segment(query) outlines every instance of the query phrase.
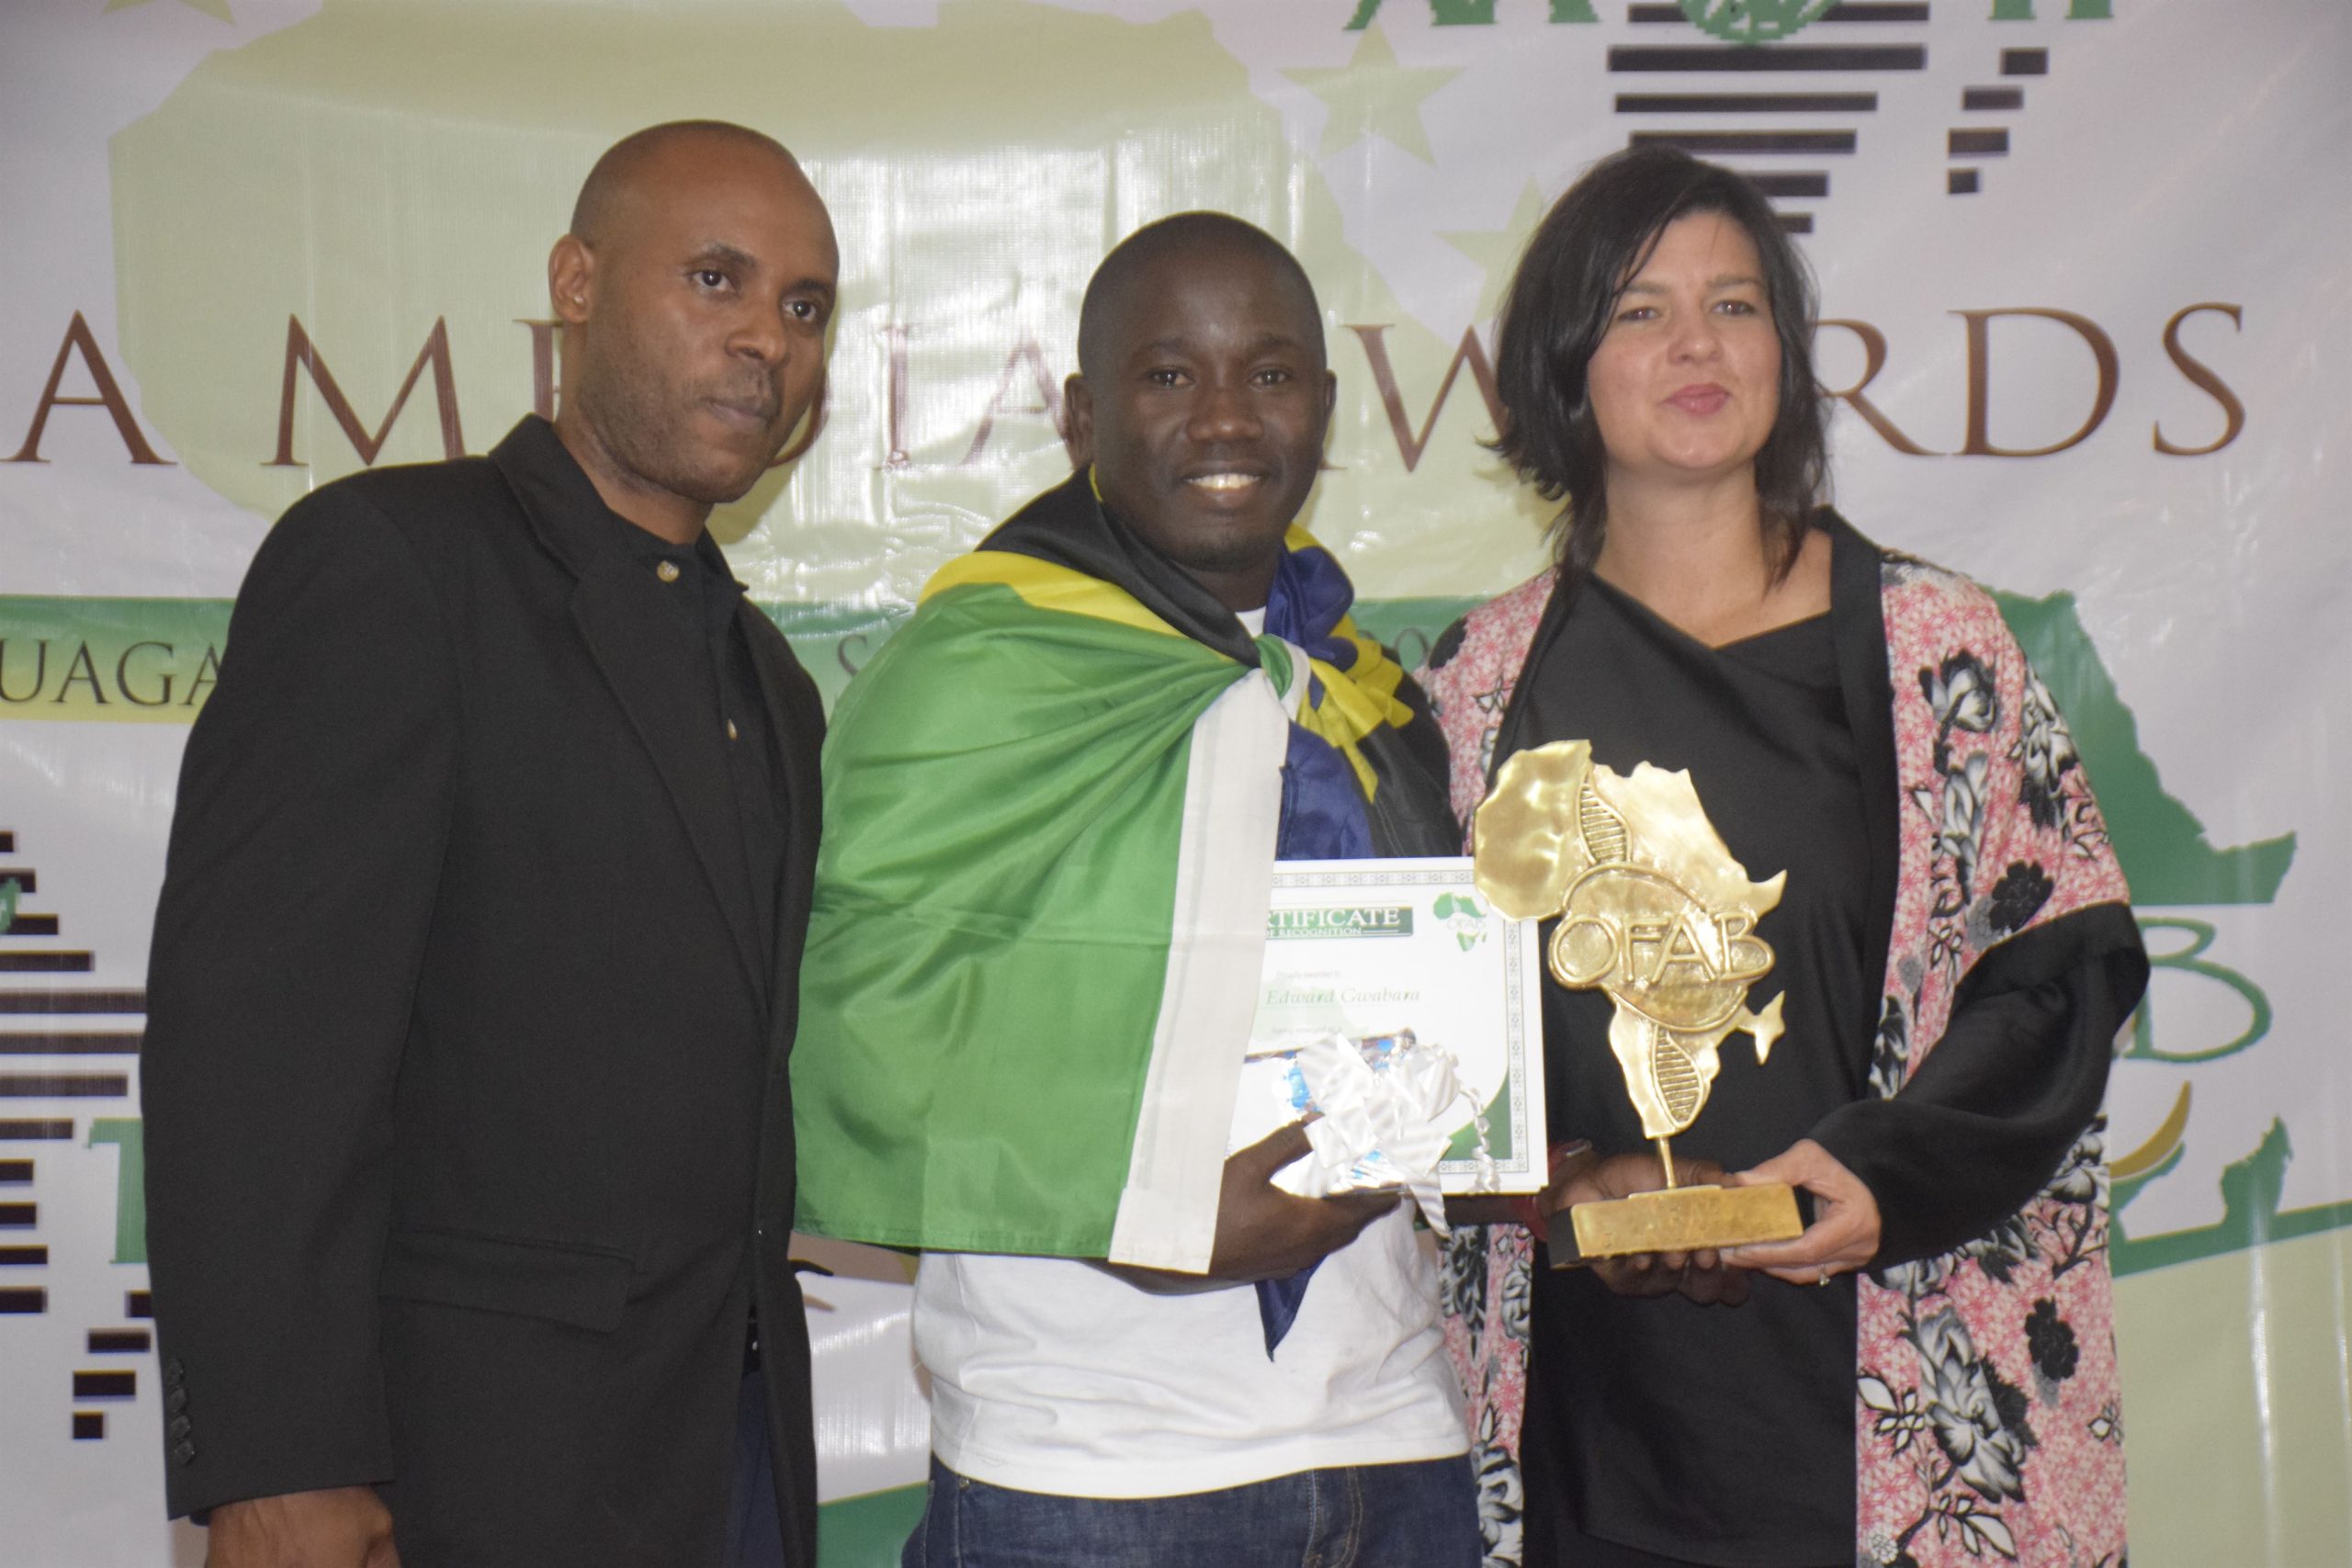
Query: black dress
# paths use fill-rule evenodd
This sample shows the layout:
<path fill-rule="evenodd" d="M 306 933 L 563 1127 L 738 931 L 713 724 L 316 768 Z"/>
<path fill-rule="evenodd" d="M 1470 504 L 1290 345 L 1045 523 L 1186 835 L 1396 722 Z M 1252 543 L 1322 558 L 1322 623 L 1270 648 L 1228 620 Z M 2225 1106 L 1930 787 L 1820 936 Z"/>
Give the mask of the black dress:
<path fill-rule="evenodd" d="M 1713 1095 L 1676 1151 L 1741 1169 L 1810 1135 L 1870 1189 L 1880 1211 L 1878 1269 L 1940 1253 L 1986 1235 L 2039 1190 L 2099 1109 L 2115 1035 L 2144 987 L 2145 966 L 2128 912 L 2093 908 L 2018 933 L 1969 972 L 1935 1053 L 1888 1099 L 1870 1084 L 1899 868 L 1892 701 L 1876 547 L 1826 509 L 1813 522 L 1833 540 L 1831 613 L 1712 649 L 1597 580 L 1555 596 L 1535 636 L 1498 738 L 1495 766 L 1518 750 L 1568 738 L 1590 740 L 1596 760 L 1623 773 L 1643 761 L 1688 772 L 1714 828 L 1753 880 L 1788 872 L 1782 900 L 1757 930 L 1775 950 L 1775 969 L 1748 992 L 1755 1008 L 1783 991 L 1787 1032 L 1760 1067 L 1746 1034 L 1725 1040 Z M 1757 1276 L 1745 1304 L 1702 1308 L 1680 1297 L 1618 1299 L 1587 1271 L 1551 1271 L 1538 1252 L 1522 1449 L 1526 1568 L 1645 1568 L 1657 1563 L 1771 1568 L 1851 1562 L 1854 1550 L 1856 1299 L 1852 1274 L 1822 1290 Z M 1600 992 L 1569 992 L 1546 980 L 1546 1080 L 1553 1138 L 1589 1137 L 1605 1154 L 1647 1147 L 1605 1037 L 1611 1006 Z"/>
<path fill-rule="evenodd" d="M 1713 1096 L 1675 1151 L 1737 1170 L 1781 1153 L 1832 1111 L 1864 1095 L 1883 952 L 1868 952 L 1871 866 L 1853 737 L 1844 713 L 1829 619 L 1826 614 L 1716 649 L 1703 646 L 1597 579 L 1589 581 L 1525 679 L 1518 745 L 1585 738 L 1597 762 L 1626 775 L 1640 762 L 1688 771 L 1711 822 L 1753 881 L 1789 873 L 1781 901 L 1756 931 L 1776 952 L 1774 969 L 1748 991 L 1751 1008 L 1781 992 L 1787 1032 L 1761 1066 L 1746 1034 L 1725 1040 Z M 1850 1275 L 1824 1290 L 1758 1277 L 1743 1306 L 1704 1307 L 1681 1297 L 1619 1298 L 1588 1270 L 1537 1270 L 1526 1435 L 1533 1548 L 1551 1519 L 1533 1494 L 1555 1489 L 1571 1531 L 1685 1561 L 1717 1563 L 1824 1563 L 1850 1560 L 1853 1525 L 1851 1379 L 1856 1305 Z M 1546 1087 L 1555 1137 L 1587 1136 L 1604 1153 L 1647 1147 L 1607 1036 L 1613 1006 L 1600 990 L 1567 990 L 1546 977 Z"/>

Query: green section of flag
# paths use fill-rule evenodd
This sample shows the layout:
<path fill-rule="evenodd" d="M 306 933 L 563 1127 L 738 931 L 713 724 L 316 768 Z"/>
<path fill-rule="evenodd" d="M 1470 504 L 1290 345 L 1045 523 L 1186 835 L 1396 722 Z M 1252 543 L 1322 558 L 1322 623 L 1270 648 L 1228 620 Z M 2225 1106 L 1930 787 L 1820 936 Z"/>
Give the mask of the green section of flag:
<path fill-rule="evenodd" d="M 797 1228 L 839 1238 L 939 1248 L 1091 1257 L 1105 1256 L 1130 1154 L 1169 960 L 1193 724 L 1245 669 L 1189 638 L 1083 615 L 1035 609 L 1005 586 L 974 583 L 934 596 L 871 662 L 840 700 L 824 755 L 825 814 L 793 1074 L 801 1177 Z"/>

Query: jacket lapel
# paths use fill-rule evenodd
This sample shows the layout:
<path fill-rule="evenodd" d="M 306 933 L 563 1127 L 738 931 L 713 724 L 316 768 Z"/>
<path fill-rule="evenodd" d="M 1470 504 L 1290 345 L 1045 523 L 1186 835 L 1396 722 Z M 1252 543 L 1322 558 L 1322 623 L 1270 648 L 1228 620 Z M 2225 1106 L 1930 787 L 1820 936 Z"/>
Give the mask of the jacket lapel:
<path fill-rule="evenodd" d="M 678 658 L 674 647 L 651 633 L 658 617 L 675 614 L 651 573 L 616 551 L 589 568 L 571 601 L 573 616 L 600 670 L 628 715 L 672 797 L 708 886 L 726 918 L 748 983 L 764 998 L 767 961 L 760 953 L 744 869 L 741 830 L 719 735 L 698 720 L 700 706 L 679 702 L 678 694 L 707 683 L 708 672 Z"/>
<path fill-rule="evenodd" d="M 575 625 L 665 786 L 693 849 L 703 879 L 724 918 L 747 985 L 763 999 L 771 959 L 760 952 L 744 870 L 741 834 L 719 735 L 697 719 L 699 705 L 679 703 L 678 694 L 707 684 L 708 671 L 687 664 L 673 643 L 653 634 L 660 617 L 675 615 L 657 580 L 609 539 L 613 523 L 594 488 L 545 422 L 527 417 L 492 454 L 544 546 L 578 579 L 570 604 Z"/>
<path fill-rule="evenodd" d="M 790 1023 L 797 1015 L 797 964 L 808 920 L 816 852 L 821 827 L 820 757 L 824 730 L 823 706 L 813 683 L 767 616 L 747 599 L 738 608 L 739 624 L 752 657 L 764 705 L 771 747 L 771 775 L 777 783 L 786 836 L 785 854 L 775 895 L 773 952 L 766 957 L 773 973 L 774 1015 L 788 1042 Z"/>

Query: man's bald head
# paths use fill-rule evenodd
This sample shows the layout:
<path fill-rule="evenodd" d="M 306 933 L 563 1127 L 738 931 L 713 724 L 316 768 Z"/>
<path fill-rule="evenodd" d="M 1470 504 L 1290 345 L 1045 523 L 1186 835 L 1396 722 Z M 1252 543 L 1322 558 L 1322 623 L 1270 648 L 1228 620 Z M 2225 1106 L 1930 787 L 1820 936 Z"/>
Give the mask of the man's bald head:
<path fill-rule="evenodd" d="M 597 161 L 581 187 L 571 217 L 570 231 L 592 248 L 610 234 L 616 211 L 650 171 L 670 156 L 714 146 L 767 153 L 797 174 L 798 164 L 786 146 L 762 132 L 730 122 L 713 120 L 682 120 L 655 125 L 632 133 L 609 148 Z"/>
<path fill-rule="evenodd" d="M 549 300 L 564 330 L 557 432 L 616 512 L 680 543 L 699 532 L 711 506 L 746 493 L 808 414 L 820 388 L 839 269 L 838 245 L 821 199 L 788 152 L 770 138 L 735 124 L 684 121 L 654 127 L 621 141 L 600 159 L 582 187 L 571 231 L 557 241 L 548 259 Z"/>
<path fill-rule="evenodd" d="M 1078 350 L 1080 375 L 1094 376 L 1108 368 L 1104 361 L 1114 340 L 1115 324 L 1125 311 L 1136 288 L 1164 262 L 1240 255 L 1266 262 L 1295 287 L 1306 306 L 1304 320 L 1311 324 L 1316 354 L 1322 355 L 1320 310 L 1304 269 L 1287 248 L 1263 230 L 1228 214 L 1207 210 L 1175 214 L 1137 230 L 1108 253 L 1091 278 L 1080 307 Z"/>

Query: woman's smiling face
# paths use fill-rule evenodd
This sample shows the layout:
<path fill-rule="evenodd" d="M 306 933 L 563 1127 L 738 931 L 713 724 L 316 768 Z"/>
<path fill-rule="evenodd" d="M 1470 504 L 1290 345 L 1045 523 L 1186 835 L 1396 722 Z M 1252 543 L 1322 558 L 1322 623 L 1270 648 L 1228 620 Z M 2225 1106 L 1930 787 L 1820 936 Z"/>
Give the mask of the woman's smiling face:
<path fill-rule="evenodd" d="M 1612 489 L 1622 479 L 1651 486 L 1678 479 L 1712 480 L 1753 463 L 1770 434 L 1779 410 L 1781 351 L 1759 258 L 1744 228 L 1724 214 L 1702 211 L 1685 215 L 1668 225 L 1613 306 L 1610 322 L 1587 367 L 1587 387 Z"/>

